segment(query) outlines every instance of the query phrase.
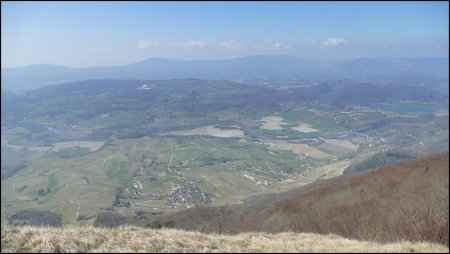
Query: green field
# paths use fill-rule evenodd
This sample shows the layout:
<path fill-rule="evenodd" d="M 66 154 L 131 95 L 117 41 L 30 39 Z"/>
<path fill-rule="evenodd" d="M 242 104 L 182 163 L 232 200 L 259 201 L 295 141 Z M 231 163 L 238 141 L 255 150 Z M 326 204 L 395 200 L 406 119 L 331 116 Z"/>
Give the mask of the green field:
<path fill-rule="evenodd" d="M 54 189 L 57 185 L 57 181 L 55 173 L 53 173 L 49 175 L 48 184 L 48 186 L 47 186 L 49 190 L 50 190 Z"/>
<path fill-rule="evenodd" d="M 61 216 L 62 224 L 92 224 L 97 214 L 107 211 L 133 216 L 137 211 L 170 213 L 187 207 L 239 203 L 251 196 L 287 190 L 322 179 L 339 175 L 353 161 L 358 162 L 384 149 L 403 146 L 421 155 L 448 145 L 448 115 L 439 116 L 416 114 L 412 117 L 375 111 L 356 105 L 343 106 L 298 99 L 295 95 L 298 88 L 275 89 L 264 87 L 231 84 L 227 81 L 171 80 L 150 82 L 152 88 L 145 92 L 137 89 L 142 81 L 103 81 L 98 88 L 96 80 L 87 82 L 83 89 L 63 85 L 35 95 L 31 93 L 18 107 L 2 115 L 8 126 L 2 126 L 2 222 L 9 223 L 11 216 L 23 210 L 49 211 Z M 262 118 L 271 116 L 282 117 L 285 124 L 278 130 L 263 129 Z M 302 123 L 319 131 L 305 133 L 292 129 Z M 77 146 L 77 142 L 86 142 L 90 148 Z M 103 144 L 101 148 L 88 143 L 94 142 Z M 57 145 L 64 140 L 70 145 Z M 353 150 L 345 145 L 358 148 Z"/>
<path fill-rule="evenodd" d="M 121 198 L 137 203 L 136 208 L 119 208 L 122 209 L 138 209 L 151 211 L 155 208 L 160 208 L 166 205 L 166 200 L 155 200 L 151 194 L 158 191 L 167 194 L 173 186 L 179 186 L 187 182 L 195 182 L 204 192 L 212 195 L 213 200 L 211 204 L 215 205 L 240 202 L 249 196 L 276 191 L 280 184 L 276 180 L 280 171 L 293 168 L 298 172 L 303 172 L 302 167 L 304 161 L 295 160 L 295 154 L 287 151 L 269 152 L 265 146 L 217 138 L 197 137 L 146 137 L 138 139 L 117 140 L 97 152 L 68 157 L 58 156 L 44 157 L 29 163 L 26 167 L 13 176 L 2 181 L 2 192 L 4 196 L 4 213 L 10 214 L 25 208 L 51 211 L 61 215 L 65 224 L 83 224 L 89 221 L 76 220 L 76 212 L 80 203 L 79 216 L 87 217 L 93 216 L 105 209 L 111 208 L 117 187 L 122 187 Z M 123 190 L 137 181 L 141 182 L 147 196 L 132 197 Z M 51 192 L 35 199 L 37 191 L 45 187 Z M 154 159 L 154 164 L 143 167 L 142 162 L 146 159 Z M 271 179 L 274 184 L 266 185 L 256 183 Z M 22 186 L 26 186 L 25 190 L 19 193 L 15 190 Z M 240 170 L 232 169 L 234 164 L 240 165 Z M 185 180 L 179 178 L 180 173 Z"/>

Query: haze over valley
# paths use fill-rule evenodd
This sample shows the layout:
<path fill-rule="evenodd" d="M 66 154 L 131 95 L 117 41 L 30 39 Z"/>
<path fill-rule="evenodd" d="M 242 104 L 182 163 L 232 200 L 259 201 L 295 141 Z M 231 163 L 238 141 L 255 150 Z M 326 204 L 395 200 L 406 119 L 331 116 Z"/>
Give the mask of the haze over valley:
<path fill-rule="evenodd" d="M 271 3 L 258 3 L 254 13 L 248 12 L 249 3 L 172 3 L 103 3 L 111 17 L 129 17 L 131 30 L 111 20 L 124 35 L 109 43 L 111 50 L 91 50 L 89 54 L 75 54 L 88 37 L 100 44 L 99 31 L 107 38 L 114 35 L 94 14 L 109 16 L 99 11 L 98 3 L 87 9 L 90 3 L 42 3 L 41 9 L 30 3 L 2 3 L 2 13 L 11 24 L 1 21 L 6 34 L 2 50 L 9 54 L 2 59 L 1 92 L 1 214 L 3 251 L 16 251 L 25 244 L 28 251 L 57 251 L 64 246 L 40 246 L 40 242 L 65 236 L 69 229 L 58 235 L 58 227 L 75 226 L 83 244 L 66 244 L 67 251 L 210 251 L 231 251 L 217 242 L 237 241 L 236 251 L 262 251 L 259 233 L 275 233 L 269 249 L 277 251 L 299 251 L 296 240 L 282 250 L 278 241 L 299 237 L 282 232 L 313 233 L 308 239 L 325 236 L 338 241 L 342 240 L 328 234 L 384 245 L 382 250 L 423 251 L 422 243 L 437 251 L 448 248 L 449 61 L 448 56 L 448 30 L 448 3 L 378 3 L 373 11 L 393 21 L 389 10 L 405 9 L 401 17 L 412 20 L 409 26 L 394 23 L 411 41 L 410 48 L 383 22 L 371 14 L 364 20 L 354 11 L 365 4 L 340 3 L 349 8 L 346 12 L 333 5 L 323 12 L 320 3 L 284 3 L 276 7 Z M 318 19 L 307 14 L 308 8 L 322 16 L 349 13 L 369 27 L 377 25 L 371 37 L 346 19 L 336 21 L 336 36 L 318 20 L 316 31 L 289 23 Z M 184 243 L 166 242 L 160 247 L 153 238 L 145 238 L 148 246 L 133 247 L 133 241 L 121 247 L 107 240 L 114 230 L 144 232 L 164 239 L 176 233 Z M 210 29 L 219 22 L 209 17 L 208 10 L 222 18 L 232 5 L 236 7 L 235 18 L 244 25 L 231 30 L 242 39 L 224 40 L 229 34 Z M 259 21 L 263 14 L 278 17 L 285 26 L 283 34 L 268 23 L 266 31 L 244 36 L 243 32 L 256 31 L 254 23 L 243 21 L 247 14 Z M 67 33 L 52 25 L 48 13 L 56 13 L 78 38 L 79 46 L 66 41 L 73 51 L 59 48 Z M 354 241 L 343 249 L 304 247 L 306 251 L 367 251 L 365 243 Z M 176 33 L 168 28 L 183 26 L 181 17 L 186 17 L 186 33 L 210 35 L 206 40 L 188 40 L 185 33 Z M 73 22 L 73 13 L 86 13 L 86 20 L 97 21 L 98 30 L 91 28 L 83 21 Z M 167 228 L 201 232 L 212 243 L 205 247 L 198 243 L 193 232 L 172 231 Z M 134 19 L 162 26 L 148 28 L 145 39 L 135 36 L 144 27 Z M 54 32 L 60 35 L 53 43 L 32 31 Z M 384 55 L 363 42 L 387 43 Z M 181 16 L 171 21 L 155 14 L 157 10 Z M 73 67 L 91 57 L 97 54 L 90 67 Z M 94 230 L 99 234 L 95 244 L 84 244 Z M 311 36 L 308 43 L 300 36 L 293 39 L 295 29 Z M 18 239 L 17 234 L 26 234 L 33 240 L 28 244 Z M 35 46 L 19 38 L 37 38 Z M 130 16 L 118 11 L 120 6 L 137 16 Z M 244 245 L 246 237 L 254 239 L 256 245 Z M 41 17 L 34 26 L 29 20 L 36 15 Z M 400 247 L 391 247 L 403 241 L 411 241 Z M 226 234 L 219 241 L 213 233 Z M 428 30 L 415 23 L 420 19 Z M 195 23 L 211 19 L 211 24 Z M 34 64 L 41 59 L 50 59 L 40 64 Z M 415 40 L 420 35 L 429 40 Z M 144 16 L 140 7 L 149 11 Z M 48 49 L 53 44 L 55 53 Z"/>

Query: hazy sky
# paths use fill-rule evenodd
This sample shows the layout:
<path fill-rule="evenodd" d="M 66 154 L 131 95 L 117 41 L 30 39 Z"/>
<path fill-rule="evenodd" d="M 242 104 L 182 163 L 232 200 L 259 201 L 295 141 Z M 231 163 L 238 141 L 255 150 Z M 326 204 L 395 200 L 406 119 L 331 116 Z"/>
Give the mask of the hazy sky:
<path fill-rule="evenodd" d="M 392 57 L 406 57 L 449 56 L 449 6 L 447 2 L 189 2 L 1 2 L 1 56 L 2 67 L 12 67 L 46 63 L 76 67 L 122 65 L 153 57 L 192 59 L 207 59 L 230 58 L 255 54 L 280 54 L 319 58 L 346 58 L 387 56 Z"/>

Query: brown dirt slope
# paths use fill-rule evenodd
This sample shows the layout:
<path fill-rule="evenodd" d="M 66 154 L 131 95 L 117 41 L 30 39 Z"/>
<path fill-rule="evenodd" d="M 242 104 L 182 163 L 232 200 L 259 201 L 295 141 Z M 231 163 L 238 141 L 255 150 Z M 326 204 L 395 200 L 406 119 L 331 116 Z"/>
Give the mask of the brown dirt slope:
<path fill-rule="evenodd" d="M 401 239 L 416 241 L 431 241 L 448 245 L 449 227 L 449 152 L 430 155 L 416 160 L 395 163 L 377 170 L 372 170 L 338 178 L 302 194 L 289 198 L 273 202 L 270 206 L 253 213 L 245 219 L 241 225 L 241 230 L 253 230 L 275 232 L 290 230 L 295 231 L 320 233 L 324 234 L 331 233 L 358 239 L 368 239 L 382 241 L 397 241 Z"/>

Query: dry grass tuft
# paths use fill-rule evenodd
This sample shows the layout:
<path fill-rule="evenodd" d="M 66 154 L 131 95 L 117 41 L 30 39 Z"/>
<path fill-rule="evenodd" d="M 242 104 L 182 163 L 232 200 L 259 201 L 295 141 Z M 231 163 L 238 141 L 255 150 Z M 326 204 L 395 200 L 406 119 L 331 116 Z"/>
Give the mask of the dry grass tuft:
<path fill-rule="evenodd" d="M 124 226 L 113 229 L 90 227 L 77 227 L 73 226 L 60 228 L 23 226 L 25 227 L 5 227 L 1 232 L 1 252 L 448 252 L 449 248 L 437 244 L 404 242 L 389 244 L 382 244 L 373 242 L 352 240 L 335 235 L 324 235 L 308 233 L 290 233 L 292 232 L 274 234 L 260 233 L 248 233 L 230 236 L 214 234 L 206 234 L 170 229 L 148 229 L 129 226 Z"/>

